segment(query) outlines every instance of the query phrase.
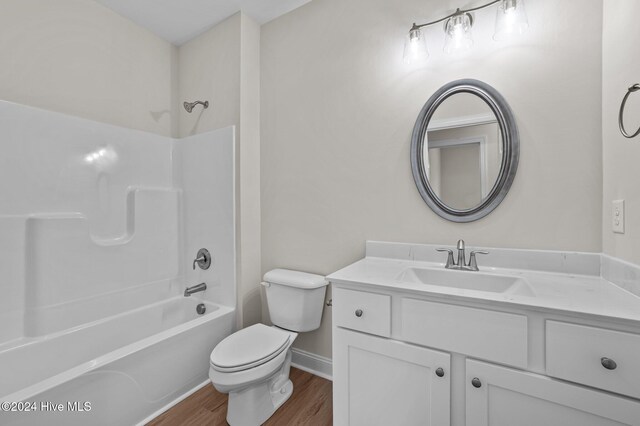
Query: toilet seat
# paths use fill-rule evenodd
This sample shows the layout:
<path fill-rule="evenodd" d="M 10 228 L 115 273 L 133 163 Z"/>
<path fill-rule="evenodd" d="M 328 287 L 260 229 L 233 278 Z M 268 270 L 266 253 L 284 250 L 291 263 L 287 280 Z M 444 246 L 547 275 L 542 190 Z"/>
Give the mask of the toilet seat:
<path fill-rule="evenodd" d="M 211 353 L 210 362 L 212 368 L 220 372 L 232 373 L 247 370 L 264 364 L 275 358 L 290 346 L 292 333 L 274 327 L 270 327 L 262 324 L 257 324 L 238 331 L 220 342 Z"/>

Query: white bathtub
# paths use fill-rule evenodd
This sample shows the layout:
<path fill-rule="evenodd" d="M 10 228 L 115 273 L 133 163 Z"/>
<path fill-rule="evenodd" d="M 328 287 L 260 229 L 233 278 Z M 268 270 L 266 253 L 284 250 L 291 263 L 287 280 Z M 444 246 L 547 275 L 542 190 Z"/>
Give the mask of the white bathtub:
<path fill-rule="evenodd" d="M 73 328 L 40 336 L 20 339 L 0 345 L 0 401 L 5 403 L 0 411 L 0 425 L 133 425 L 141 422 L 208 380 L 209 354 L 219 341 L 234 331 L 235 308 L 203 302 L 196 295 L 188 298 L 178 296 Z M 202 315 L 196 314 L 197 303 L 206 303 L 206 312 Z M 11 403 L 9 409 L 31 410 L 26 412 L 7 411 L 7 402 Z M 62 403 L 62 410 L 56 410 L 57 405 Z"/>

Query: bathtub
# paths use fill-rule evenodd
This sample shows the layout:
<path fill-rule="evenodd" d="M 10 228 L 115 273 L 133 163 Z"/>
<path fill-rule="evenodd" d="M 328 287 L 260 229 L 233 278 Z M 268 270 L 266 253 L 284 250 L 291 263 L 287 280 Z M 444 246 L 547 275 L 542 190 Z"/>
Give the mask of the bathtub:
<path fill-rule="evenodd" d="M 0 345 L 0 421 L 0 425 L 130 425 L 141 424 L 208 381 L 209 356 L 215 345 L 235 329 L 235 308 L 202 301 L 196 296 L 189 297 L 177 296 L 71 328 L 33 337 L 25 337 Z M 205 303 L 206 312 L 200 316 L 196 311 L 198 303 Z"/>

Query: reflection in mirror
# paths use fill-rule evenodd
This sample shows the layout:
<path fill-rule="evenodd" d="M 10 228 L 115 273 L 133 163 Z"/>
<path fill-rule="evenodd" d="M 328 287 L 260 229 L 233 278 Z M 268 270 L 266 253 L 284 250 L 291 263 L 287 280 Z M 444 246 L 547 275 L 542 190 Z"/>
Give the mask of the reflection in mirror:
<path fill-rule="evenodd" d="M 438 107 L 428 125 L 423 152 L 426 177 L 436 196 L 445 204 L 456 210 L 467 210 L 475 208 L 487 198 L 499 177 L 502 155 L 502 140 L 500 128 L 496 118 L 490 108 L 481 98 L 469 93 L 457 93 L 448 98 Z"/>

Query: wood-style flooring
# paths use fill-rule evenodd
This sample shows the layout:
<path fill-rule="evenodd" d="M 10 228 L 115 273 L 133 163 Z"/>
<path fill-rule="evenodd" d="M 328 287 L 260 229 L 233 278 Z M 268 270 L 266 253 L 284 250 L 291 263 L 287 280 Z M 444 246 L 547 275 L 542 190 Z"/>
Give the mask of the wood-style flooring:
<path fill-rule="evenodd" d="M 332 382 L 292 367 L 290 375 L 294 388 L 292 396 L 276 412 L 264 425 L 271 426 L 306 425 L 315 426 L 332 426 Z M 209 384 L 159 416 L 146 426 L 211 426 L 226 425 L 227 395 L 219 393 Z"/>

